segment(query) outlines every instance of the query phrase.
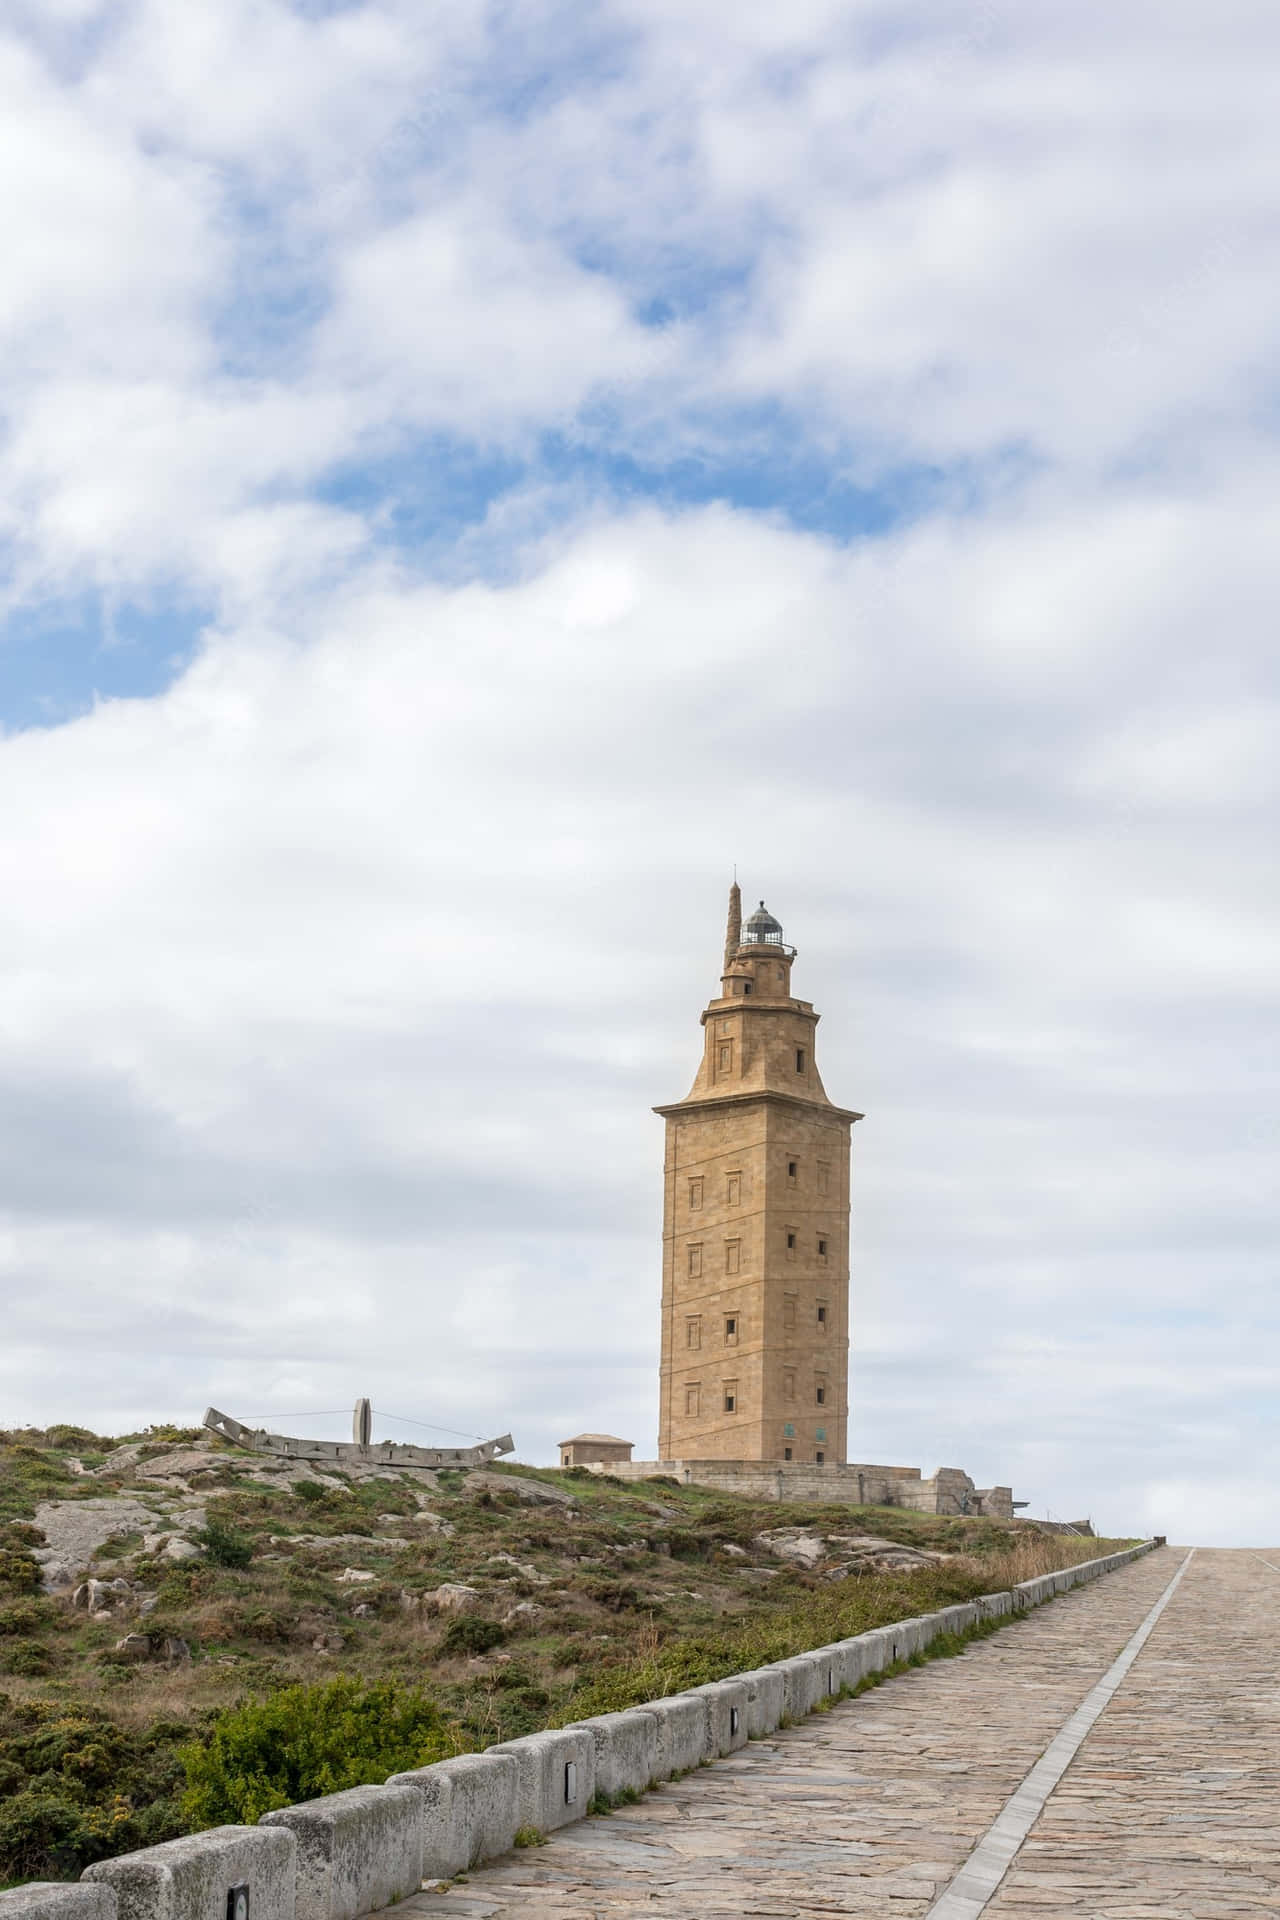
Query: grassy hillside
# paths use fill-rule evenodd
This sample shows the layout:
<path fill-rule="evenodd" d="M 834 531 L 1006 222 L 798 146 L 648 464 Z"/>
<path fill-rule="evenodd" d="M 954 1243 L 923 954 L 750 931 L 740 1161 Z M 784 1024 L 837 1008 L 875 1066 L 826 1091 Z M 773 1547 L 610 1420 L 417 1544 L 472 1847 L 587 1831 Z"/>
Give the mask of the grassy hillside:
<path fill-rule="evenodd" d="M 57 1427 L 0 1436 L 0 1880 L 75 1874 L 86 1861 L 164 1838 L 198 1818 L 253 1817 L 269 1801 L 211 1799 L 199 1757 L 245 1724 L 227 1717 L 239 1702 L 273 1702 L 252 1725 L 256 1752 L 299 1747 L 298 1713 L 343 1714 L 348 1776 L 318 1775 L 328 1784 L 383 1778 L 389 1770 L 644 1699 L 1106 1551 L 1098 1542 L 1041 1534 L 1030 1524 L 925 1517 L 894 1509 L 757 1503 L 661 1481 L 627 1485 L 583 1473 L 497 1467 L 478 1472 L 368 1469 L 322 1471 L 239 1452 L 199 1431 L 153 1430 L 120 1443 Z M 304 1692 L 340 1675 L 353 1685 L 324 1696 Z M 353 1739 L 352 1715 L 362 1712 L 366 1732 Z"/>

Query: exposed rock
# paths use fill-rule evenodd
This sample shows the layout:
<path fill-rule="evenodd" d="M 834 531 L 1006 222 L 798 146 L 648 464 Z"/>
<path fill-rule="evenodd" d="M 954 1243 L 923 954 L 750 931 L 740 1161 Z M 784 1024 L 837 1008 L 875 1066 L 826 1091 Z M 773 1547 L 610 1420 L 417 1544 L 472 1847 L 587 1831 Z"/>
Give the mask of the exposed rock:
<path fill-rule="evenodd" d="M 316 1464 L 278 1456 L 244 1454 L 234 1462 L 241 1469 L 244 1479 L 275 1488 L 283 1483 L 293 1488 L 300 1482 L 315 1482 L 327 1491 L 341 1491 L 347 1483 L 343 1478 L 325 1471 Z"/>
<path fill-rule="evenodd" d="M 734 1542 L 726 1542 L 721 1544 L 721 1552 L 729 1558 L 747 1558 L 747 1550 Z"/>
<path fill-rule="evenodd" d="M 421 1505 L 439 1490 L 439 1481 L 438 1474 L 434 1469 L 418 1468 L 411 1471 L 402 1470 L 402 1483 L 413 1498 Z"/>
<path fill-rule="evenodd" d="M 934 1551 L 918 1549 L 869 1534 L 833 1535 L 828 1536 L 828 1552 L 843 1563 L 835 1572 L 834 1577 L 856 1574 L 914 1570 L 944 1562 L 949 1556 Z"/>
<path fill-rule="evenodd" d="M 531 1601 L 526 1600 L 515 1604 L 503 1617 L 503 1625 L 529 1624 L 542 1616 L 543 1608 Z"/>
<path fill-rule="evenodd" d="M 755 1545 L 777 1558 L 811 1570 L 824 1561 L 838 1563 L 824 1569 L 827 1578 L 840 1579 L 857 1574 L 916 1569 L 945 1560 L 945 1555 L 918 1549 L 868 1534 L 835 1534 L 825 1536 L 810 1529 L 781 1527 L 768 1530 L 756 1536 Z"/>
<path fill-rule="evenodd" d="M 49 1544 L 32 1552 L 42 1569 L 46 1590 L 65 1588 L 85 1573 L 101 1547 L 111 1540 L 132 1532 L 143 1533 L 154 1528 L 157 1516 L 154 1509 L 129 1496 L 106 1496 L 99 1498 L 45 1502 L 37 1506 L 35 1518 Z"/>
<path fill-rule="evenodd" d="M 137 1632 L 127 1635 L 115 1644 L 115 1653 L 128 1664 L 138 1664 L 154 1661 L 171 1668 L 189 1663 L 192 1659 L 191 1648 L 186 1641 L 176 1636 L 149 1634 Z"/>
<path fill-rule="evenodd" d="M 144 1534 L 143 1547 L 146 1552 L 174 1562 L 189 1562 L 202 1558 L 201 1549 L 178 1533 L 158 1533 Z M 204 1525 L 204 1517 L 202 1512 L 197 1520 L 185 1515 L 186 1525 Z"/>
<path fill-rule="evenodd" d="M 206 1474 L 222 1470 L 232 1463 L 225 1454 L 218 1454 L 198 1445 L 193 1446 L 175 1447 L 137 1463 L 134 1471 L 137 1478 L 160 1478 L 170 1475 Z"/>
<path fill-rule="evenodd" d="M 377 1536 L 344 1533 L 331 1535 L 312 1534 L 278 1535 L 269 1536 L 271 1545 L 291 1547 L 314 1546 L 338 1548 L 354 1545 L 367 1549 L 378 1548 L 403 1549 L 415 1544 L 410 1539 L 399 1537 Z"/>
<path fill-rule="evenodd" d="M 207 1451 L 185 1447 L 168 1449 L 163 1453 L 137 1463 L 132 1470 L 132 1478 L 169 1489 L 189 1493 L 193 1490 L 192 1481 L 199 1481 L 206 1489 L 214 1476 L 224 1474 L 229 1464 L 225 1455 L 212 1454 Z"/>
<path fill-rule="evenodd" d="M 105 1457 L 102 1465 L 92 1471 L 94 1477 L 110 1477 L 132 1470 L 136 1465 L 146 1443 L 142 1442 L 134 1442 L 117 1447 Z"/>
<path fill-rule="evenodd" d="M 135 1599 L 134 1591 L 127 1580 L 120 1577 L 109 1581 L 91 1578 L 77 1587 L 72 1596 L 72 1607 L 86 1610 L 96 1617 L 110 1617 L 113 1611 L 132 1609 Z"/>
<path fill-rule="evenodd" d="M 336 1577 L 336 1584 L 362 1584 L 374 1582 L 378 1577 L 375 1572 L 348 1567 L 342 1570 Z"/>
<path fill-rule="evenodd" d="M 514 1474 L 506 1474 L 485 1470 L 473 1470 L 466 1475 L 465 1490 L 469 1495 L 483 1490 L 492 1493 L 514 1493 L 518 1499 L 526 1503 L 551 1505 L 571 1509 L 576 1508 L 577 1503 L 573 1496 L 561 1489 Z"/>
<path fill-rule="evenodd" d="M 423 1606 L 433 1611 L 443 1613 L 460 1613 L 472 1610 L 479 1602 L 480 1595 L 476 1588 L 462 1583 L 445 1583 L 423 1596 Z"/>
<path fill-rule="evenodd" d="M 453 1524 L 428 1508 L 423 1508 L 414 1517 L 414 1523 L 428 1529 L 444 1538 L 452 1537 L 456 1530 Z"/>
<path fill-rule="evenodd" d="M 551 1584 L 551 1576 L 541 1572 L 531 1564 L 522 1562 L 509 1553 L 501 1552 L 489 1556 L 487 1565 L 505 1565 L 511 1567 L 522 1577 L 532 1584 L 543 1586 Z"/>
<path fill-rule="evenodd" d="M 826 1555 L 825 1543 L 822 1535 L 803 1528 L 784 1528 L 766 1530 L 755 1537 L 755 1543 L 758 1548 L 790 1563 L 807 1568 L 815 1567 Z"/>

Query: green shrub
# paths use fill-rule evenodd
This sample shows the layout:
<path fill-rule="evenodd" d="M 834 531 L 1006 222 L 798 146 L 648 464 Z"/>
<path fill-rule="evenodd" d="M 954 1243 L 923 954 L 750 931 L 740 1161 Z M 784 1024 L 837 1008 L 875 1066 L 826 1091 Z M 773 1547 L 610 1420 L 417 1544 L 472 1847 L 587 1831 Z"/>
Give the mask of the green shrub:
<path fill-rule="evenodd" d="M 0 1548 L 0 1593 L 6 1592 L 23 1594 L 38 1592 L 41 1584 L 41 1574 L 39 1566 L 30 1553 L 17 1546 Z"/>
<path fill-rule="evenodd" d="M 188 1564 L 177 1566 L 167 1565 L 159 1581 L 156 1602 L 157 1609 L 167 1611 L 179 1611 L 190 1605 L 201 1593 L 203 1584 L 199 1569 Z"/>
<path fill-rule="evenodd" d="M 191 1537 L 212 1565 L 239 1570 L 248 1567 L 253 1557 L 254 1544 L 251 1538 L 216 1520 L 210 1520 L 205 1528 L 194 1533 Z"/>
<path fill-rule="evenodd" d="M 144 1537 L 141 1531 L 135 1530 L 113 1535 L 98 1546 L 95 1557 L 99 1560 L 116 1560 L 133 1556 L 142 1546 Z"/>
<path fill-rule="evenodd" d="M 294 1483 L 293 1492 L 306 1502 L 314 1502 L 324 1498 L 327 1490 L 322 1483 L 312 1480 L 301 1480 Z"/>
<path fill-rule="evenodd" d="M 479 1655 L 489 1651 L 503 1642 L 507 1636 L 504 1628 L 496 1622 L 485 1620 L 472 1615 L 465 1615 L 452 1621 L 443 1637 L 442 1647 L 445 1652 Z"/>
<path fill-rule="evenodd" d="M 263 1643 L 287 1643 L 290 1636 L 290 1628 L 288 1619 L 265 1608 L 259 1608 L 249 1611 L 240 1623 L 240 1632 L 248 1639 Z"/>
<path fill-rule="evenodd" d="M 630 1583 L 601 1577 L 586 1577 L 577 1583 L 577 1589 L 612 1613 L 643 1610 L 653 1611 L 652 1604 L 644 1599 L 637 1588 Z"/>
<path fill-rule="evenodd" d="M 20 1600 L 0 1609 L 0 1636 L 27 1636 L 55 1623 L 57 1618 L 56 1610 L 49 1601 L 42 1599 Z"/>
<path fill-rule="evenodd" d="M 82 1427 L 69 1424 L 54 1423 L 46 1431 L 46 1437 L 51 1448 L 68 1450 L 81 1455 L 86 1449 L 100 1451 L 111 1447 L 114 1443 Z"/>
<path fill-rule="evenodd" d="M 53 1668 L 53 1657 L 49 1649 L 38 1641 L 20 1640 L 15 1643 L 0 1649 L 0 1671 L 21 1676 L 34 1677 L 46 1674 Z"/>
<path fill-rule="evenodd" d="M 218 1715 L 200 1743 L 184 1747 L 181 1756 L 188 1782 L 182 1810 L 193 1827 L 254 1823 L 267 1811 L 359 1785 L 383 1783 L 389 1774 L 422 1766 L 460 1751 L 459 1735 L 427 1693 L 389 1681 L 366 1685 L 356 1677 L 340 1676 L 323 1685 L 290 1687 Z"/>
<path fill-rule="evenodd" d="M 173 1792 L 180 1778 L 175 1751 L 176 1737 L 190 1731 L 167 1721 L 140 1731 L 126 1731 L 97 1709 L 34 1701 L 18 1702 L 0 1694 L 0 1884 L 23 1879 L 73 1877 L 93 1861 L 169 1839 L 183 1830 Z"/>

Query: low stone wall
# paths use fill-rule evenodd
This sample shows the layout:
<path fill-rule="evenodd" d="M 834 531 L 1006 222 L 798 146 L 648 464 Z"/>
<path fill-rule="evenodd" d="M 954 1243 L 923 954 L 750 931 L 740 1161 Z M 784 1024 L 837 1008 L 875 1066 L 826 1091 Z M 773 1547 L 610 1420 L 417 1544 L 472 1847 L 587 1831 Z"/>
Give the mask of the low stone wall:
<path fill-rule="evenodd" d="M 597 1792 L 639 1791 L 796 1720 L 947 1634 L 964 1634 L 986 1620 L 1011 1616 L 1130 1562 L 1158 1543 L 1149 1542 L 917 1618 L 908 1619 L 673 1696 L 391 1777 L 386 1785 L 353 1789 L 265 1816 L 258 1827 L 219 1827 L 87 1868 L 80 1884 L 38 1883 L 0 1893 L 0 1920 L 355 1920 L 412 1892 L 421 1878 L 447 1878 L 508 1851 L 522 1826 L 548 1831 L 586 1815 Z"/>
<path fill-rule="evenodd" d="M 852 1505 L 888 1505 L 932 1514 L 959 1515 L 968 1513 L 1007 1519 L 1014 1517 L 1012 1489 L 1006 1485 L 980 1490 L 964 1470 L 941 1467 L 931 1479 L 923 1478 L 920 1469 L 864 1463 L 832 1464 L 685 1459 L 668 1461 L 586 1463 L 587 1470 L 630 1482 L 663 1477 L 756 1499 L 842 1502 Z"/>

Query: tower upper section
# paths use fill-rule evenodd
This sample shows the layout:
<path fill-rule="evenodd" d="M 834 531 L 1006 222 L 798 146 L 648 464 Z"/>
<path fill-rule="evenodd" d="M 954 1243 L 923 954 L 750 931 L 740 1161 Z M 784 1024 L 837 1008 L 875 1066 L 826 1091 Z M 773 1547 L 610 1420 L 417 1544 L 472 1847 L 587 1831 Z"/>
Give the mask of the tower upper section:
<path fill-rule="evenodd" d="M 858 1117 L 833 1107 L 822 1084 L 815 1058 L 816 1029 L 819 1018 L 812 1005 L 791 995 L 791 971 L 797 950 L 786 942 L 781 924 L 762 902 L 743 924 L 740 889 L 735 881 L 730 893 L 720 994 L 703 1011 L 704 1045 L 702 1061 L 689 1095 L 676 1106 L 656 1109 L 664 1115 L 704 1102 L 769 1094 L 809 1105 L 821 1106 L 850 1120 Z"/>

